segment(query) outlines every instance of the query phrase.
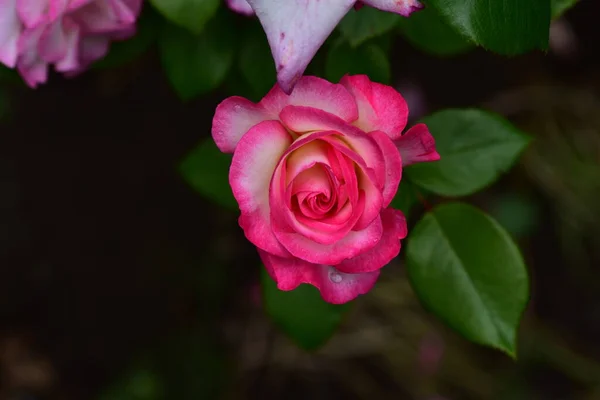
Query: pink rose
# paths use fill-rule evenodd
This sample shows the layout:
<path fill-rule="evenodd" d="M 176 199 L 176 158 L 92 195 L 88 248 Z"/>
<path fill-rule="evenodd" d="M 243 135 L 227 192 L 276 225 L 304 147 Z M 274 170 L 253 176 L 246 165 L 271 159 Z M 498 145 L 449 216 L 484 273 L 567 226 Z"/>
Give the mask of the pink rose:
<path fill-rule="evenodd" d="M 399 93 L 391 87 L 370 81 L 366 75 L 344 76 L 339 85 L 311 76 L 301 78 L 291 95 L 286 95 L 277 84 L 257 105 L 241 97 L 229 97 L 218 106 L 213 120 L 212 135 L 220 151 L 233 154 L 229 177 L 230 184 L 241 211 L 239 222 L 247 237 L 258 249 L 260 256 L 279 289 L 288 291 L 305 282 L 317 287 L 326 301 L 337 304 L 347 302 L 372 289 L 381 269 L 400 253 L 401 240 L 408 232 L 403 212 L 388 207 L 398 188 L 403 165 L 439 159 L 434 140 L 424 124 L 418 124 L 402 135 L 408 116 L 407 104 Z"/>
<path fill-rule="evenodd" d="M 82 71 L 95 61 L 107 55 L 110 41 L 127 39 L 135 33 L 135 23 L 141 8 L 141 0 L 0 0 L 0 62 L 11 68 L 16 67 L 28 85 L 34 87 L 47 80 L 48 65 L 53 65 L 55 69 L 68 75 L 73 75 Z"/>

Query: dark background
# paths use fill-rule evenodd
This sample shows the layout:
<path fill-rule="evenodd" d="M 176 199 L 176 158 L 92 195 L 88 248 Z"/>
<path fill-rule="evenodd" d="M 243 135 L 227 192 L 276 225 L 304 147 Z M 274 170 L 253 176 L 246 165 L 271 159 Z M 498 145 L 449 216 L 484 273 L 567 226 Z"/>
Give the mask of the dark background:
<path fill-rule="evenodd" d="M 398 39 L 392 69 L 415 118 L 441 108 L 478 106 L 500 112 L 536 139 L 515 168 L 492 187 L 469 199 L 498 218 L 518 241 L 526 257 L 532 279 L 532 298 L 521 330 L 520 359 L 516 363 L 499 353 L 466 342 L 424 311 L 405 280 L 401 258 L 385 269 L 377 289 L 359 299 L 337 336 L 317 354 L 304 354 L 273 328 L 262 312 L 258 290 L 259 259 L 237 225 L 236 214 L 209 203 L 192 190 L 178 174 L 178 162 L 208 133 L 215 106 L 226 94 L 218 93 L 182 105 L 167 83 L 154 52 L 122 68 L 90 72 L 70 81 L 57 76 L 36 91 L 9 84 L 2 96 L 5 110 L 0 127 L 0 400 L 60 399 L 265 399 L 489 399 L 600 400 L 600 28 L 600 2 L 584 0 L 554 25 L 551 51 L 507 58 L 477 50 L 462 56 L 441 59 L 424 55 Z M 410 218 L 414 224 L 422 209 Z"/>

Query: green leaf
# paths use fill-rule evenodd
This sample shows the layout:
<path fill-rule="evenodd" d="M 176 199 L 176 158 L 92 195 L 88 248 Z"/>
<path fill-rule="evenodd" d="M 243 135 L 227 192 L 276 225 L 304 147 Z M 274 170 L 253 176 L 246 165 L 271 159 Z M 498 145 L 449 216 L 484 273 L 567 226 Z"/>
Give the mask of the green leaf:
<path fill-rule="evenodd" d="M 140 366 L 130 371 L 124 376 L 122 380 L 112 385 L 106 392 L 99 396 L 100 400 L 158 400 L 163 398 L 163 384 L 161 380 L 151 368 Z"/>
<path fill-rule="evenodd" d="M 552 16 L 553 18 L 557 18 L 563 14 L 569 9 L 575 5 L 578 1 L 579 0 L 552 0 L 551 2 L 552 12 Z"/>
<path fill-rule="evenodd" d="M 397 24 L 398 20 L 403 17 L 396 14 L 384 12 L 370 7 L 365 7 L 357 11 L 352 10 L 344 17 L 338 26 L 338 28 L 344 38 L 349 42 L 351 46 L 355 47 L 369 39 L 383 34 L 391 30 Z"/>
<path fill-rule="evenodd" d="M 145 5 L 137 24 L 137 30 L 135 35 L 128 40 L 115 42 L 111 44 L 109 52 L 106 57 L 93 64 L 93 68 L 111 68 L 122 65 L 135 59 L 144 53 L 154 44 L 163 25 L 164 20 L 156 12 L 152 7 Z"/>
<path fill-rule="evenodd" d="M 240 57 L 239 67 L 242 74 L 248 84 L 252 89 L 255 95 L 261 98 L 274 86 L 277 80 L 275 67 L 268 42 L 260 24 L 257 22 L 244 31 L 244 36 L 239 57 Z"/>
<path fill-rule="evenodd" d="M 434 8 L 430 7 L 426 8 L 418 12 L 413 13 L 409 18 L 403 18 L 399 20 L 399 26 L 405 38 L 415 47 L 427 53 L 437 56 L 450 56 L 465 53 L 473 48 L 474 44 L 469 42 L 466 38 L 462 36 L 445 22 Z"/>
<path fill-rule="evenodd" d="M 529 138 L 500 116 L 485 111 L 474 109 L 448 109 L 436 113 L 424 119 L 436 141 L 436 148 L 442 159 L 436 162 L 415 164 L 406 168 L 406 173 L 412 182 L 434 193 L 444 196 L 462 196 L 471 194 L 494 182 L 501 174 L 510 168 L 529 142 Z"/>
<path fill-rule="evenodd" d="M 315 350 L 325 344 L 335 331 L 341 322 L 344 314 L 349 310 L 350 304 L 336 305 L 325 302 L 316 288 L 307 284 L 302 284 L 293 291 L 282 291 L 278 289 L 276 284 L 263 267 L 261 276 L 263 297 L 266 312 L 272 319 L 276 325 L 300 347 L 306 350 Z"/>
<path fill-rule="evenodd" d="M 410 213 L 414 206 L 418 204 L 419 198 L 418 190 L 412 182 L 406 178 L 402 178 L 401 182 L 397 192 L 390 205 L 392 207 L 401 210 L 407 218 L 410 214 Z"/>
<path fill-rule="evenodd" d="M 346 41 L 340 40 L 330 48 L 327 57 L 325 66 L 326 78 L 333 82 L 337 82 L 346 74 L 365 74 L 369 76 L 371 80 L 389 85 L 391 78 L 391 70 L 390 63 L 386 54 L 376 43 L 364 43 L 356 47 L 351 47 Z"/>
<path fill-rule="evenodd" d="M 487 49 L 501 54 L 510 55 L 522 53 L 536 49 L 547 50 L 549 40 L 549 26 L 551 18 L 550 0 L 426 0 L 425 4 L 434 8 L 449 25 L 473 42 Z"/>
<path fill-rule="evenodd" d="M 203 31 L 206 24 L 215 14 L 220 4 L 221 0 L 150 0 L 153 6 L 167 19 L 173 23 L 188 30 L 193 33 L 198 34 Z"/>
<path fill-rule="evenodd" d="M 519 250 L 505 230 L 490 217 L 472 206 L 462 203 L 450 203 L 438 207 L 424 216 L 411 232 L 407 247 L 407 272 L 412 285 L 424 306 L 468 339 L 476 343 L 500 349 L 515 358 L 517 329 L 528 300 L 529 285 L 528 274 Z"/>
<path fill-rule="evenodd" d="M 233 210 L 239 210 L 238 205 L 233 195 L 229 182 L 228 173 L 232 158 L 231 155 L 222 153 L 216 146 L 212 139 L 203 140 L 201 144 L 188 154 L 180 165 L 180 172 L 182 176 L 191 187 L 204 196 L 217 203 Z"/>
<path fill-rule="evenodd" d="M 226 78 L 229 70 L 233 63 L 235 50 L 235 39 L 229 18 L 225 14 L 220 18 L 213 18 L 201 35 L 195 35 L 172 24 L 166 24 L 159 39 L 159 47 L 162 63 L 166 73 L 173 87 L 183 100 L 188 100 L 194 97 L 208 92 L 218 87 Z"/>

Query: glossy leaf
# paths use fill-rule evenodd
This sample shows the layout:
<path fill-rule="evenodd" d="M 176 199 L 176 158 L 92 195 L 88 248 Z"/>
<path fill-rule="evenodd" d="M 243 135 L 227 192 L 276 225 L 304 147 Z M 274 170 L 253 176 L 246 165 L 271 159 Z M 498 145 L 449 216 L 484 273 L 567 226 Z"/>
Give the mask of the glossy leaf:
<path fill-rule="evenodd" d="M 405 172 L 412 182 L 434 193 L 445 196 L 462 196 L 471 194 L 494 182 L 501 174 L 509 169 L 526 146 L 530 139 L 502 117 L 485 111 L 474 109 L 451 109 L 438 112 L 424 119 L 436 141 L 436 147 L 442 159 L 432 163 L 421 163 L 407 167 Z"/>
<path fill-rule="evenodd" d="M 449 56 L 464 53 L 474 48 L 474 44 L 470 42 L 445 22 L 434 8 L 430 7 L 426 8 L 418 12 L 413 13 L 409 18 L 403 18 L 399 20 L 399 27 L 405 38 L 415 47 L 427 53 L 438 56 Z"/>
<path fill-rule="evenodd" d="M 365 74 L 369 76 L 372 81 L 389 84 L 391 79 L 391 70 L 390 63 L 386 54 L 376 43 L 364 43 L 357 47 L 353 47 L 343 40 L 339 40 L 334 46 L 330 48 L 326 59 L 325 70 L 327 79 L 333 82 L 337 82 L 346 74 Z"/>
<path fill-rule="evenodd" d="M 172 24 L 167 24 L 163 30 L 159 39 L 159 46 L 162 64 L 171 84 L 182 99 L 187 100 L 199 95 L 204 94 L 218 87 L 224 81 L 233 62 L 235 50 L 235 38 L 230 26 L 231 20 L 223 15 L 223 18 L 216 18 L 210 21 L 203 33 L 199 35 L 195 35 Z"/>
<path fill-rule="evenodd" d="M 192 32 L 198 35 L 204 29 L 205 25 L 215 14 L 222 0 L 150 0 L 153 6 L 171 22 Z"/>
<path fill-rule="evenodd" d="M 425 0 L 425 4 L 436 9 L 442 18 L 452 27 L 473 42 L 487 49 L 501 54 L 510 55 L 524 53 L 536 49 L 547 49 L 549 40 L 549 26 L 551 17 L 550 0 Z"/>
<path fill-rule="evenodd" d="M 396 14 L 384 12 L 370 7 L 364 7 L 359 10 L 351 10 L 342 20 L 339 24 L 338 28 L 344 38 L 349 42 L 351 46 L 355 47 L 369 39 L 383 34 L 391 30 L 402 17 Z"/>
<path fill-rule="evenodd" d="M 180 165 L 180 173 L 189 185 L 202 195 L 219 204 L 230 209 L 235 210 L 239 209 L 230 187 L 228 174 L 231 161 L 231 155 L 222 153 L 218 149 L 212 139 L 208 138 L 188 154 Z"/>
<path fill-rule="evenodd" d="M 424 306 L 469 340 L 501 350 L 516 358 L 516 339 L 519 322 L 528 301 L 529 285 L 527 272 L 519 250 L 505 230 L 490 217 L 472 206 L 462 203 L 450 203 L 438 207 L 426 214 L 410 233 L 407 248 L 407 270 L 412 285 Z"/>
<path fill-rule="evenodd" d="M 299 346 L 307 350 L 314 350 L 324 345 L 333 334 L 341 322 L 344 314 L 349 310 L 350 304 L 334 305 L 324 301 L 315 287 L 304 283 L 292 291 L 282 291 L 278 289 L 276 284 L 262 266 L 261 280 L 264 304 L 267 313 L 278 327 Z"/>

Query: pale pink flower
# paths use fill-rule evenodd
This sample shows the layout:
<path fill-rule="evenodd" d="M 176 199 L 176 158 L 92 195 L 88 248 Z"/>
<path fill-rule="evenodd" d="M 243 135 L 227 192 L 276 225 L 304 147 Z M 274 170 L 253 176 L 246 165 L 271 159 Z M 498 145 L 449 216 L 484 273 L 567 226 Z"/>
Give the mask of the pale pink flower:
<path fill-rule="evenodd" d="M 127 39 L 135 33 L 135 22 L 140 12 L 142 0 L 0 0 L 0 62 L 11 68 L 16 67 L 27 84 L 33 88 L 47 80 L 48 66 L 53 65 L 56 70 L 67 75 L 74 75 L 86 69 L 90 64 L 106 55 L 111 41 Z"/>
<path fill-rule="evenodd" d="M 226 2 L 229 8 L 234 11 L 241 14 L 245 15 L 250 16 L 254 15 L 254 12 L 252 8 L 249 3 L 245 0 L 226 0 Z"/>
<path fill-rule="evenodd" d="M 285 93 L 289 94 L 318 50 L 340 21 L 353 6 L 358 8 L 364 4 L 381 10 L 407 16 L 423 7 L 419 1 L 415 0 L 265 0 L 246 0 L 256 14 L 265 30 L 275 63 L 278 81 Z M 245 0 L 227 0 L 230 7 L 237 11 L 244 8 L 247 15 L 251 15 L 250 11 L 244 6 Z"/>
<path fill-rule="evenodd" d="M 241 211 L 239 222 L 249 240 L 256 246 L 268 272 L 281 290 L 291 291 L 303 282 L 318 287 L 323 298 L 330 303 L 345 303 L 370 290 L 378 277 L 379 270 L 399 254 L 401 242 L 407 233 L 406 220 L 401 211 L 388 208 L 398 189 L 403 166 L 418 162 L 439 160 L 434 141 L 425 124 L 418 124 L 402 134 L 407 122 L 408 108 L 402 96 L 391 87 L 372 82 L 365 75 L 344 76 L 339 84 L 333 84 L 322 79 L 308 76 L 300 79 L 291 95 L 286 95 L 277 84 L 257 105 L 241 97 L 229 97 L 218 106 L 213 120 L 212 135 L 220 151 L 233 154 L 229 177 L 230 184 Z"/>

